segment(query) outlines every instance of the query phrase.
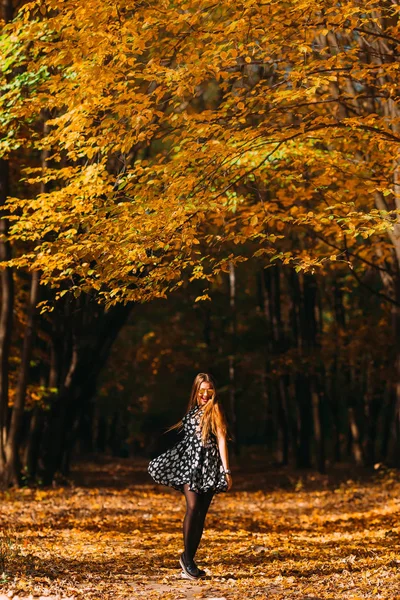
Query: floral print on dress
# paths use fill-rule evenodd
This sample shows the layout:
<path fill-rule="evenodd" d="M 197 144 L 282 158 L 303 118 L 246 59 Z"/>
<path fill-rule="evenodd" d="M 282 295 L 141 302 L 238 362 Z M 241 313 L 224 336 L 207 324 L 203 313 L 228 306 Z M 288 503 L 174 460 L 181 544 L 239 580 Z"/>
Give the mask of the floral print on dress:
<path fill-rule="evenodd" d="M 225 492 L 228 486 L 218 447 L 216 435 L 211 434 L 205 445 L 201 440 L 200 417 L 200 410 L 194 406 L 182 419 L 183 424 L 184 438 L 164 453 L 149 462 L 148 471 L 155 482 L 163 485 L 170 486 L 183 493 L 183 484 L 188 482 L 190 491 L 202 493 L 212 490 L 216 493 Z"/>

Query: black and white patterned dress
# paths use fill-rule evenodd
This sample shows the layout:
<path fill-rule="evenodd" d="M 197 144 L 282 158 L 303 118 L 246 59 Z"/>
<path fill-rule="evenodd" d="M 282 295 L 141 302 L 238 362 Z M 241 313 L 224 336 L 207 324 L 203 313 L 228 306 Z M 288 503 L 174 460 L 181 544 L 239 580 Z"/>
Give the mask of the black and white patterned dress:
<path fill-rule="evenodd" d="M 156 483 L 170 486 L 179 491 L 183 492 L 183 484 L 188 482 L 190 490 L 200 493 L 212 490 L 216 493 L 227 491 L 227 481 L 220 455 L 216 436 L 211 433 L 208 441 L 204 445 L 201 439 L 200 421 L 201 411 L 196 407 L 192 407 L 182 419 L 183 423 L 184 438 L 164 453 L 150 461 L 148 468 L 149 473 Z"/>

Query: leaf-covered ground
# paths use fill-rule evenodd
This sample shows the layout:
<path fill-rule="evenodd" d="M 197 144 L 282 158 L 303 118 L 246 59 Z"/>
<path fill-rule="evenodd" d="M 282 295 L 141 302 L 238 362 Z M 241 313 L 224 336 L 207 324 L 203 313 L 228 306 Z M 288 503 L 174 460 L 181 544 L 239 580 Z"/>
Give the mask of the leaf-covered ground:
<path fill-rule="evenodd" d="M 23 489 L 0 492 L 1 552 L 5 554 L 5 571 L 1 579 L 0 598 L 11 597 L 103 598 L 218 599 L 313 599 L 400 598 L 400 478 L 395 472 L 371 473 L 337 470 L 328 476 L 267 468 L 254 462 L 250 472 L 238 467 L 234 470 L 234 486 L 230 492 L 214 497 L 207 519 L 205 532 L 196 557 L 196 562 L 208 572 L 203 581 L 193 582 L 181 578 L 178 557 L 183 548 L 181 526 L 184 513 L 184 497 L 178 492 L 153 484 L 146 472 L 147 462 L 123 460 L 82 464 L 75 470 L 70 484 L 52 489 Z"/>

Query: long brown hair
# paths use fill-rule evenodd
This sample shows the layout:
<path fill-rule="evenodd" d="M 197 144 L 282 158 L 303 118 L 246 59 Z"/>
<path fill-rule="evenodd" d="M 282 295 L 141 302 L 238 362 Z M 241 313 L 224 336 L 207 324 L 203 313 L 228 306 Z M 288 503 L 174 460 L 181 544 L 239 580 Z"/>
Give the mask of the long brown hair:
<path fill-rule="evenodd" d="M 201 437 L 204 445 L 212 432 L 215 436 L 219 433 L 230 439 L 227 423 L 223 409 L 218 400 L 215 383 L 211 375 L 204 373 L 198 373 L 195 378 L 192 387 L 190 398 L 186 412 L 186 414 L 193 408 L 198 407 L 198 394 L 202 383 L 206 382 L 211 384 L 214 394 L 212 398 L 207 402 L 202 412 L 200 421 Z M 184 421 L 180 420 L 179 422 L 167 429 L 167 432 L 176 429 L 181 429 Z"/>

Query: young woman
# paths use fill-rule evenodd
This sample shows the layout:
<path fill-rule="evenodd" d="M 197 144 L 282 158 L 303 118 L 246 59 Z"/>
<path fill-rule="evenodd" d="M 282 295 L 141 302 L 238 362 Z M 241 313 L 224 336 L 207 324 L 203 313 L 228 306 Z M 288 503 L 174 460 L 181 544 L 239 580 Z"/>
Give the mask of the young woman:
<path fill-rule="evenodd" d="M 186 501 L 186 512 L 183 523 L 184 552 L 180 555 L 179 560 L 185 578 L 196 579 L 205 575 L 205 571 L 198 568 L 194 560 L 203 532 L 206 515 L 214 494 L 228 491 L 232 485 L 232 481 L 227 448 L 227 425 L 225 417 L 217 398 L 215 385 L 211 376 L 200 372 L 194 380 L 187 412 L 181 421 L 171 427 L 167 431 L 183 428 L 184 438 L 171 448 L 149 462 L 148 472 L 157 483 L 170 486 L 184 494 Z"/>

